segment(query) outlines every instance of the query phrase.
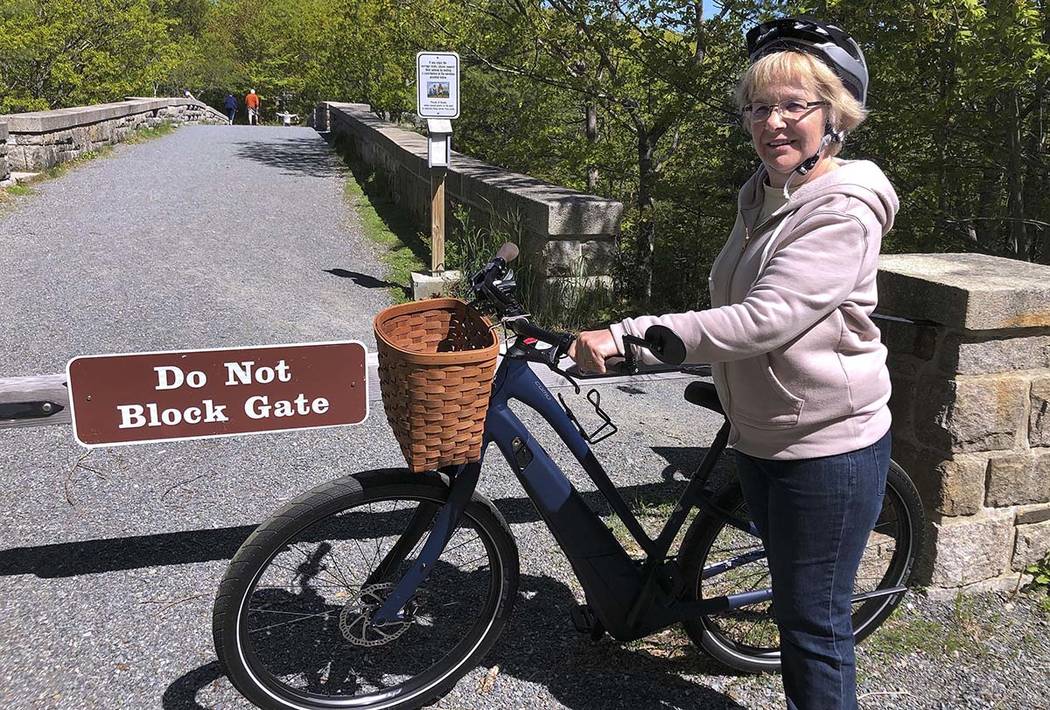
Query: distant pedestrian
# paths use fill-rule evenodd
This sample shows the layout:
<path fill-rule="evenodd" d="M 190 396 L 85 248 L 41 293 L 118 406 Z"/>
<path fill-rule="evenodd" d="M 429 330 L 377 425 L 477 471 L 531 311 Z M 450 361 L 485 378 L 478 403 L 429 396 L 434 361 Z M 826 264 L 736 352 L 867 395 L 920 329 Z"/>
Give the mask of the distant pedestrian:
<path fill-rule="evenodd" d="M 258 125 L 259 117 L 260 99 L 254 88 L 246 95 L 246 104 L 248 112 L 248 119 L 249 125 Z"/>
<path fill-rule="evenodd" d="M 224 105 L 225 110 L 231 125 L 235 122 L 234 121 L 238 106 L 237 100 L 232 94 L 228 93 L 225 98 Z"/>

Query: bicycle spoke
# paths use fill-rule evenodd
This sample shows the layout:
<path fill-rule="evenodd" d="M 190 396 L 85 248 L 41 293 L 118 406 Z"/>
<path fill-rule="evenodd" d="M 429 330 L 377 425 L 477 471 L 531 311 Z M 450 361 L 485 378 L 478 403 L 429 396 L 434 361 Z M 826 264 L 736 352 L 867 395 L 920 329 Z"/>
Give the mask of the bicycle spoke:
<path fill-rule="evenodd" d="M 308 554 L 299 548 L 294 544 L 290 544 L 289 549 L 301 554 L 306 565 L 312 567 L 316 566 L 316 571 L 311 577 L 319 577 L 322 572 L 328 573 L 328 569 L 320 565 L 320 560 L 315 560 L 313 556 Z M 350 586 L 348 581 L 344 579 L 337 579 L 329 575 L 329 580 L 336 584 L 341 583 L 347 586 Z M 295 577 L 304 576 L 305 572 L 302 567 L 293 570 Z"/>
<path fill-rule="evenodd" d="M 466 545 L 471 544 L 475 542 L 481 542 L 476 536 L 464 542 L 460 543 L 453 547 L 447 547 L 445 551 L 446 554 L 452 552 L 465 546 Z"/>
<path fill-rule="evenodd" d="M 254 591 L 267 590 L 276 590 L 297 592 L 301 591 L 301 587 L 292 585 L 275 585 L 270 584 L 266 585 L 257 585 Z M 313 582 L 310 586 L 314 589 L 332 589 L 347 590 L 347 587 L 342 584 L 320 584 Z M 361 585 L 353 585 L 353 588 L 359 589 Z"/>
<path fill-rule="evenodd" d="M 250 629 L 248 633 L 252 634 L 296 623 L 310 619 L 327 616 L 335 612 L 335 610 L 329 610 L 310 615 L 305 615 L 298 619 L 279 623 L 256 629 Z"/>
<path fill-rule="evenodd" d="M 377 563 L 382 557 L 378 535 L 374 539 L 376 547 L 376 551 L 368 567 L 369 574 L 375 570 Z M 372 503 L 368 504 L 369 513 L 372 514 Z"/>

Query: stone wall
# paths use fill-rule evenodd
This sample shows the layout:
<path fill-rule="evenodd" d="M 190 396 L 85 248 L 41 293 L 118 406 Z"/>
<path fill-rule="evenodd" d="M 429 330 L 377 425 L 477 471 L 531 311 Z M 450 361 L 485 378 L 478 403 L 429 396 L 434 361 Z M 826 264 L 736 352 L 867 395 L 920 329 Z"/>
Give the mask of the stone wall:
<path fill-rule="evenodd" d="M 8 152 L 7 144 L 8 138 L 8 129 L 6 123 L 0 123 L 0 186 L 4 185 L 9 181 L 10 173 L 7 156 Z"/>
<path fill-rule="evenodd" d="M 619 202 L 549 184 L 526 175 L 510 172 L 453 151 L 451 165 L 446 176 L 446 190 L 450 198 L 466 206 L 482 221 L 523 235 L 522 255 L 540 276 L 545 287 L 594 282 L 609 284 L 614 245 L 623 209 Z M 314 111 L 311 122 L 319 130 L 328 130 L 334 135 L 349 142 L 354 155 L 382 175 L 388 190 L 425 230 L 429 231 L 431 190 L 426 137 L 397 127 L 376 117 L 368 105 L 325 102 Z"/>
<path fill-rule="evenodd" d="M 889 354 L 889 367 L 893 384 L 893 457 L 909 472 L 919 488 L 931 523 L 928 533 L 933 554 L 921 565 L 925 579 L 932 587 L 977 589 L 1013 587 L 1025 566 L 1041 559 L 1050 548 L 1050 267 L 977 254 L 913 254 L 882 257 L 879 276 L 880 313 L 910 320 L 878 320 Z"/>
<path fill-rule="evenodd" d="M 85 152 L 121 142 L 138 129 L 155 126 L 161 123 L 205 123 L 224 124 L 229 122 L 224 115 L 199 101 L 183 98 L 139 98 L 133 97 L 121 102 L 83 107 L 0 116 L 0 120 L 6 123 L 9 135 L 7 145 L 7 163 L 12 172 L 37 172 L 72 159 Z"/>

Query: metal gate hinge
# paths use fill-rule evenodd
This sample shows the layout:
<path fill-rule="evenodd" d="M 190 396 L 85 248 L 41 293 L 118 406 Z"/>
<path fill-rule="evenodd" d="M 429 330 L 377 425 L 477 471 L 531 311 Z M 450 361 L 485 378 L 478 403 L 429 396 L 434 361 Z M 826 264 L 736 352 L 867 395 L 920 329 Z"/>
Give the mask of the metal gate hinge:
<path fill-rule="evenodd" d="M 65 409 L 62 405 L 49 401 L 32 401 L 30 402 L 0 403 L 0 420 L 12 420 L 46 418 L 58 413 Z"/>

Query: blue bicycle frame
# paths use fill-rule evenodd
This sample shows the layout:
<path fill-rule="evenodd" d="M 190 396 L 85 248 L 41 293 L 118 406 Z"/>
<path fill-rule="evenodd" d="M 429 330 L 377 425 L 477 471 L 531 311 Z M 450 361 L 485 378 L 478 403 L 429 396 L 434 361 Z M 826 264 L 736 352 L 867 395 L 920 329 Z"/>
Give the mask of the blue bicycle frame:
<path fill-rule="evenodd" d="M 720 430 L 696 474 L 680 498 L 658 538 L 650 538 L 625 503 L 575 424 L 522 357 L 506 356 L 497 370 L 485 424 L 483 454 L 491 442 L 497 445 L 568 558 L 586 594 L 589 606 L 604 629 L 620 641 L 636 640 L 684 619 L 770 600 L 773 594 L 767 589 L 698 601 L 683 600 L 674 580 L 678 577 L 666 555 L 693 506 L 702 505 L 731 525 L 757 536 L 753 526 L 711 506 L 704 484 L 728 438 L 728 421 Z M 376 625 L 393 622 L 429 573 L 453 533 L 475 489 L 484 457 L 481 461 L 445 470 L 452 480 L 448 501 L 438 510 L 431 532 L 417 559 L 372 618 Z M 557 433 L 647 555 L 643 563 L 635 562 L 508 405 L 513 398 L 538 412 Z M 766 556 L 761 548 L 730 559 L 704 570 L 705 579 Z M 407 552 L 422 535 L 422 526 L 416 524 L 416 537 L 397 547 Z M 429 521 L 434 508 L 421 509 Z"/>

